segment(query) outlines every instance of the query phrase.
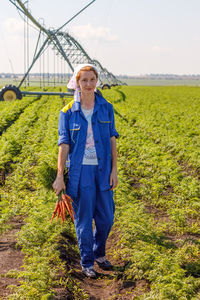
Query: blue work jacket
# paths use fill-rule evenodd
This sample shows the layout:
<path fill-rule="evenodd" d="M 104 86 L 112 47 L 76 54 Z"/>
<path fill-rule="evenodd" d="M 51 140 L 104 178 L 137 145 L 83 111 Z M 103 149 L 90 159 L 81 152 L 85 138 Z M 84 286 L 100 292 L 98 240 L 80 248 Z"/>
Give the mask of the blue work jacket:
<path fill-rule="evenodd" d="M 75 102 L 74 100 L 64 107 L 60 113 L 59 122 L 59 136 L 58 145 L 61 145 L 62 143 L 69 144 L 69 159 L 70 163 L 69 168 L 69 177 L 67 185 L 67 193 L 73 197 L 77 197 L 81 169 L 85 148 L 87 133 L 88 123 L 81 109 L 80 102 Z M 111 143 L 110 138 L 113 136 L 118 137 L 119 135 L 115 128 L 115 124 L 113 106 L 99 94 L 95 93 L 95 103 L 92 118 L 91 120 L 96 151 L 98 162 L 98 169 L 100 182 L 99 183 L 99 187 L 101 191 L 110 189 L 109 180 L 110 182 L 111 164 Z"/>

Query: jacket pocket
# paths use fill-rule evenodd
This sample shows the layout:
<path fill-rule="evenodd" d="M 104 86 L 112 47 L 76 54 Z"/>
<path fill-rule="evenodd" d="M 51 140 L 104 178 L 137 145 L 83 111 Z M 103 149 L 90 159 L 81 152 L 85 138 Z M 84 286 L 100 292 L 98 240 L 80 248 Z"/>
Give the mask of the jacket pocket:
<path fill-rule="evenodd" d="M 75 123 L 73 123 L 73 125 L 72 123 L 70 127 L 72 128 L 69 128 L 71 140 L 73 143 L 76 143 L 77 137 L 80 131 L 80 125 Z"/>
<path fill-rule="evenodd" d="M 98 122 L 102 124 L 107 124 L 111 123 L 111 121 L 106 119 L 102 119 L 98 118 Z"/>
<path fill-rule="evenodd" d="M 103 139 L 105 139 L 110 138 L 110 127 L 111 121 L 107 118 L 98 118 L 98 122 L 100 134 Z"/>

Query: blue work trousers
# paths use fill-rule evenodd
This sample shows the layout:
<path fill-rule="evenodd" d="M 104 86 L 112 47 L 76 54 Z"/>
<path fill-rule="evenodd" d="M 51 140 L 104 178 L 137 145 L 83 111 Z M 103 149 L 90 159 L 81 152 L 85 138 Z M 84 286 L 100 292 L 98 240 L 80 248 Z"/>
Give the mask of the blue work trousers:
<path fill-rule="evenodd" d="M 78 194 L 77 198 L 73 199 L 73 207 L 75 214 L 75 225 L 81 259 L 81 263 L 82 267 L 89 267 L 94 265 L 94 260 L 100 257 L 105 256 L 105 251 L 106 241 L 108 237 L 110 231 L 113 224 L 114 216 L 114 212 L 115 208 L 113 198 L 113 191 L 108 190 L 104 191 L 100 191 L 99 187 L 99 183 L 100 179 L 98 173 L 98 166 L 94 165 L 82 165 L 79 186 Z M 95 223 L 94 231 L 93 228 L 93 219 Z"/>

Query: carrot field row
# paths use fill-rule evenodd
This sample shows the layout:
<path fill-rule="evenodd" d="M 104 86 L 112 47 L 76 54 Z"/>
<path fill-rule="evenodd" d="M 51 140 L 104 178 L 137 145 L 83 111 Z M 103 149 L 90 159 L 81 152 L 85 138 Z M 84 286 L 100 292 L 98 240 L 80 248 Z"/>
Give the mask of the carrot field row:
<path fill-rule="evenodd" d="M 199 157 L 198 142 L 194 143 L 194 139 L 198 140 L 200 130 L 198 114 L 199 110 L 199 103 L 198 88 L 157 87 L 153 88 L 139 88 L 123 87 L 107 95 L 113 101 L 116 110 L 120 112 L 126 121 L 121 118 L 117 120 L 117 126 L 121 134 L 118 144 L 120 175 L 120 186 L 116 194 L 116 200 L 118 207 L 118 222 L 121 229 L 121 253 L 115 255 L 121 255 L 128 263 L 125 273 L 129 278 L 146 279 L 146 291 L 141 299 L 194 299 L 199 296 L 200 279 L 199 281 L 200 269 L 199 259 L 200 251 L 200 220 L 199 216 L 200 200 L 200 191 L 198 167 L 199 163 Z"/>
<path fill-rule="evenodd" d="M 125 86 L 103 91 L 103 96 L 113 103 L 116 119 L 116 127 L 120 135 L 118 142 L 118 162 L 119 184 L 115 192 L 116 213 L 115 218 L 115 234 L 117 234 L 117 245 L 113 244 L 113 257 L 124 262 L 125 266 L 122 280 L 130 280 L 136 282 L 143 281 L 143 287 L 136 299 L 200 299 L 200 293 L 200 213 L 200 170 L 199 138 L 200 132 L 199 103 L 200 99 L 198 87 L 131 87 Z M 56 294 L 57 288 L 63 288 L 75 299 L 87 299 L 88 297 L 71 274 L 72 270 L 61 260 L 59 248 L 62 243 L 65 253 L 69 252 L 78 257 L 78 246 L 63 239 L 63 235 L 75 239 L 74 225 L 68 220 L 64 226 L 50 221 L 56 198 L 51 186 L 56 174 L 58 149 L 57 145 L 58 133 L 57 128 L 60 109 L 71 100 L 44 96 L 39 99 L 31 98 L 11 103 L 0 103 L 3 130 L 0 139 L 0 168 L 5 174 L 5 180 L 0 187 L 0 215 L 1 233 L 9 229 L 9 220 L 20 215 L 25 223 L 18 235 L 18 243 L 25 255 L 24 269 L 20 271 L 10 271 L 7 276 L 20 277 L 20 286 L 14 288 L 10 299 L 46 299 Z"/>
<path fill-rule="evenodd" d="M 78 289 L 71 276 L 67 276 L 64 265 L 60 259 L 58 249 L 61 237 L 61 232 L 67 231 L 68 235 L 74 234 L 72 224 L 66 224 L 64 228 L 54 222 L 51 225 L 50 220 L 55 203 L 57 199 L 51 187 L 52 182 L 56 175 L 57 155 L 57 129 L 59 112 L 65 103 L 59 97 L 53 98 L 47 97 L 43 97 L 38 101 L 33 103 L 28 106 L 18 120 L 10 126 L 8 130 L 2 135 L 0 142 L 4 146 L 1 150 L 1 160 L 0 167 L 6 171 L 6 179 L 1 188 L 1 215 L 0 220 L 1 228 L 1 232 L 10 229 L 9 221 L 12 217 L 20 215 L 26 224 L 19 233 L 18 242 L 22 250 L 25 255 L 25 259 L 23 271 L 10 271 L 7 276 L 16 277 L 20 277 L 20 286 L 13 289 L 13 294 L 9 299 L 40 299 L 44 296 L 52 295 L 55 287 L 65 285 L 71 294 L 82 294 Z M 61 274 L 68 277 L 68 283 L 59 284 Z"/>

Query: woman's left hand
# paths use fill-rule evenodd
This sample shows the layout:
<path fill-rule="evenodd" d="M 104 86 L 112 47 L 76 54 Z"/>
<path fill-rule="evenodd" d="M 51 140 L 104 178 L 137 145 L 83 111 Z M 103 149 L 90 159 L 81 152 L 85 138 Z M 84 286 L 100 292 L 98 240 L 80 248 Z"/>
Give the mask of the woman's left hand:
<path fill-rule="evenodd" d="M 117 170 L 113 169 L 111 172 L 110 179 L 110 186 L 111 186 L 110 190 L 112 190 L 117 187 L 118 183 Z"/>

